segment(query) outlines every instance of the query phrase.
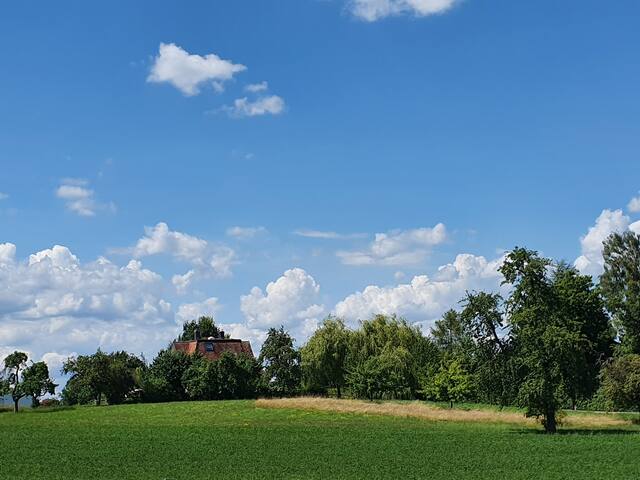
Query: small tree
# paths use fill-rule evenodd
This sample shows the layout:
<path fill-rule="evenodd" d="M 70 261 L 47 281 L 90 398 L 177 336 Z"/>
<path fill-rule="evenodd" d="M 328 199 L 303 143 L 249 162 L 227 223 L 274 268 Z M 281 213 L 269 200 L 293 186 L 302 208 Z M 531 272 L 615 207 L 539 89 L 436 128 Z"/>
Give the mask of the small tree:
<path fill-rule="evenodd" d="M 341 398 L 341 390 L 345 383 L 347 366 L 346 362 L 349 345 L 349 331 L 341 319 L 329 316 L 314 333 L 301 350 L 301 359 L 304 379 L 307 385 L 323 389 L 330 387 L 336 388 L 337 398 Z"/>
<path fill-rule="evenodd" d="M 602 371 L 601 378 L 602 385 L 601 390 L 605 397 L 615 408 L 622 409 L 637 409 L 640 413 L 640 355 L 636 354 L 630 354 L 625 356 L 613 359 L 605 365 Z"/>
<path fill-rule="evenodd" d="M 0 393 L 6 393 L 10 394 L 14 403 L 14 411 L 16 414 L 19 410 L 19 402 L 23 397 L 31 396 L 33 405 L 37 407 L 39 397 L 47 393 L 54 394 L 56 386 L 49 377 L 49 373 L 47 365 L 43 362 L 38 362 L 31 365 L 27 366 L 28 355 L 23 352 L 16 351 L 6 357 L 4 361 L 6 378 L 0 386 Z"/>
<path fill-rule="evenodd" d="M 441 365 L 440 369 L 433 378 L 428 383 L 425 389 L 430 396 L 436 400 L 449 402 L 452 409 L 455 402 L 460 402 L 466 400 L 471 393 L 472 389 L 471 378 L 457 359 Z"/>
<path fill-rule="evenodd" d="M 294 346 L 294 341 L 281 325 L 280 329 L 270 328 L 266 339 L 262 347 L 258 362 L 263 366 L 262 385 L 264 392 L 281 397 L 295 394 L 300 390 L 301 376 L 300 353 Z"/>
<path fill-rule="evenodd" d="M 208 316 L 202 316 L 197 320 L 192 320 L 183 324 L 183 330 L 177 339 L 180 341 L 190 341 L 196 339 L 196 332 L 200 339 L 201 338 L 213 337 L 216 338 L 220 335 L 220 329 L 216 326 L 213 318 Z"/>
<path fill-rule="evenodd" d="M 189 397 L 183 380 L 188 369 L 195 363 L 200 361 L 201 357 L 199 354 L 189 355 L 182 351 L 170 350 L 162 350 L 158 354 L 149 367 L 144 373 L 142 380 L 143 395 L 145 400 L 154 401 L 170 401 L 185 400 Z"/>
<path fill-rule="evenodd" d="M 23 373 L 22 385 L 22 389 L 26 396 L 30 396 L 32 400 L 32 405 L 34 408 L 40 406 L 40 397 L 46 394 L 50 394 L 53 395 L 57 386 L 50 377 L 48 367 L 46 363 L 41 361 L 34 363 L 26 368 Z"/>

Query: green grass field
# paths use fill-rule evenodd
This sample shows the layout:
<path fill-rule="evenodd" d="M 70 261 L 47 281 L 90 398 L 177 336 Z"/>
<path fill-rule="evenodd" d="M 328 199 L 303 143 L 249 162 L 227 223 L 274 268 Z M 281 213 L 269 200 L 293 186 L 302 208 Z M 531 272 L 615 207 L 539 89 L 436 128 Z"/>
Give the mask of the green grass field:
<path fill-rule="evenodd" d="M 579 430 L 553 436 L 542 435 L 536 428 L 511 426 L 503 424 L 436 422 L 408 418 L 328 412 L 256 408 L 253 401 L 199 402 L 94 407 L 0 415 L 0 479 L 142 479 L 247 478 L 260 479 L 347 478 L 351 479 L 402 478 L 441 479 L 636 479 L 640 477 L 640 435 L 636 426 L 623 429 Z"/>

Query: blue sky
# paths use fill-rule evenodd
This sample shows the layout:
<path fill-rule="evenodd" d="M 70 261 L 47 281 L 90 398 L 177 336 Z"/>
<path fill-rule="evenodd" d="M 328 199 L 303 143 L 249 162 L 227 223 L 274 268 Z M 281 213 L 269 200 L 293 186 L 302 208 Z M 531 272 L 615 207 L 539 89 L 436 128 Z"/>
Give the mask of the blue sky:
<path fill-rule="evenodd" d="M 184 315 L 208 312 L 258 346 L 266 328 L 283 324 L 302 341 L 321 317 L 335 311 L 353 322 L 376 311 L 397 312 L 426 327 L 467 288 L 497 288 L 495 269 L 502 250 L 521 244 L 572 262 L 583 254 L 582 271 L 598 274 L 599 243 L 610 231 L 638 227 L 640 176 L 640 127 L 638 2 L 627 1 L 604 5 L 601 1 L 363 0 L 214 1 L 210 2 L 67 2 L 64 7 L 47 1 L 6 4 L 0 19 L 0 166 L 0 288 L 0 353 L 17 347 L 50 359 L 97 348 L 127 348 L 152 354 L 166 344 Z M 113 268 L 106 273 L 94 261 L 106 257 Z"/>

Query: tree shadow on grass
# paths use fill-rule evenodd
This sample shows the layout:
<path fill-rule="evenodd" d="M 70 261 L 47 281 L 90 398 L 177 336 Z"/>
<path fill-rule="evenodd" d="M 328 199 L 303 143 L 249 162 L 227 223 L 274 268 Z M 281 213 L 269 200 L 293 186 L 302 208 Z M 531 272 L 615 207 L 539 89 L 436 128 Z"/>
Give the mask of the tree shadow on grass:
<path fill-rule="evenodd" d="M 54 413 L 72 410 L 76 408 L 72 406 L 57 406 L 55 407 L 43 407 L 33 408 L 25 411 L 31 414 L 39 414 Z"/>
<path fill-rule="evenodd" d="M 511 431 L 511 433 L 523 435 L 545 435 L 552 437 L 555 435 L 572 435 L 589 436 L 612 435 L 640 435 L 640 430 L 616 428 L 559 428 L 555 434 L 548 434 L 541 429 L 515 429 Z"/>

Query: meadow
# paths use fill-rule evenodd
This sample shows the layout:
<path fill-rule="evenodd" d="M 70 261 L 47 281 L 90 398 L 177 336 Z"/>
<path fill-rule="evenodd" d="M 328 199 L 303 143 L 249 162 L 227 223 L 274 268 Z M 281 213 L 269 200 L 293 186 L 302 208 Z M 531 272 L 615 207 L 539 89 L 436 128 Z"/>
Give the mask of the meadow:
<path fill-rule="evenodd" d="M 323 411 L 314 406 L 271 404 L 267 401 L 221 401 L 148 404 L 25 411 L 17 415 L 7 412 L 0 414 L 0 478 L 25 479 L 183 479 L 192 478 L 303 479 L 337 478 L 352 479 L 395 478 L 518 479 L 533 478 L 636 479 L 639 473 L 640 436 L 638 427 L 621 417 L 605 416 L 617 420 L 604 426 L 566 427 L 559 435 L 544 435 L 537 425 L 527 422 L 502 422 L 497 418 L 480 421 L 420 418 L 399 413 L 391 414 L 360 411 Z"/>

